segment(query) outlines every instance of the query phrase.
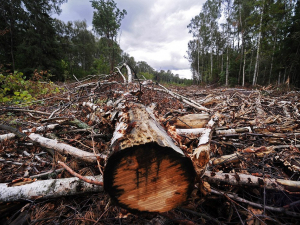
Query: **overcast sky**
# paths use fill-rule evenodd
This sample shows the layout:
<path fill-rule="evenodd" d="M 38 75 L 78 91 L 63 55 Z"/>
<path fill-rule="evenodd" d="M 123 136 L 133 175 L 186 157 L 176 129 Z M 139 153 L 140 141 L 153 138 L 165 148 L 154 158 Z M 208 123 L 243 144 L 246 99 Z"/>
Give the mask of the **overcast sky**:
<path fill-rule="evenodd" d="M 115 0 L 119 9 L 125 9 L 128 13 L 122 21 L 122 25 L 119 34 L 118 40 L 123 51 L 134 57 L 136 61 L 145 61 L 156 70 L 171 70 L 174 74 L 178 74 L 182 77 L 191 78 L 190 66 L 188 60 L 183 57 L 186 55 L 188 41 L 192 39 L 192 35 L 188 33 L 187 26 L 192 18 L 199 13 L 205 0 Z M 69 1 L 61 6 L 62 12 L 58 18 L 64 21 L 86 20 L 89 27 L 92 28 L 93 9 L 89 0 L 67 0 Z"/>

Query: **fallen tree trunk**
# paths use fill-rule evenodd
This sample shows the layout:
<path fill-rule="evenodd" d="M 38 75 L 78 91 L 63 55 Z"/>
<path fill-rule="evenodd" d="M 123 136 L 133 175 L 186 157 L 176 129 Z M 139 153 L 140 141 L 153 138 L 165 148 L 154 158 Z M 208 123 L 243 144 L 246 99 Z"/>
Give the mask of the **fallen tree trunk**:
<path fill-rule="evenodd" d="M 294 181 L 282 179 L 266 178 L 245 174 L 228 173 L 216 172 L 206 171 L 204 174 L 204 179 L 211 183 L 217 183 L 224 182 L 233 185 L 259 186 L 264 187 L 267 189 L 280 191 L 295 192 L 299 192 L 300 190 L 300 181 Z"/>
<path fill-rule="evenodd" d="M 32 131 L 37 132 L 42 132 L 42 131 L 55 129 L 59 124 L 50 124 L 50 125 L 38 127 L 34 129 L 29 129 L 21 131 L 24 133 L 34 132 Z M 14 133 L 10 133 L 6 134 L 0 135 L 0 142 L 4 140 L 12 139 L 12 138 L 16 137 L 16 134 Z"/>
<path fill-rule="evenodd" d="M 27 200 L 44 199 L 64 196 L 80 194 L 92 192 L 96 192 L 103 191 L 103 187 L 96 185 L 87 183 L 80 179 L 72 177 L 74 178 L 54 179 L 36 181 L 29 184 L 18 186 L 10 186 L 6 183 L 0 183 L 0 202 L 5 202 Z M 89 176 L 85 178 L 94 179 L 102 181 L 102 176 Z"/>
<path fill-rule="evenodd" d="M 44 147 L 48 148 L 53 149 L 63 154 L 69 154 L 78 159 L 87 162 L 93 163 L 97 162 L 97 157 L 101 158 L 105 158 L 107 156 L 101 155 L 96 155 L 93 153 L 87 152 L 67 144 L 63 143 L 59 143 L 58 141 L 43 137 L 40 135 L 32 133 L 28 137 L 28 138 Z"/>
<path fill-rule="evenodd" d="M 135 103 L 127 104 L 128 111 L 119 113 L 119 118 L 111 143 L 112 155 L 108 158 L 104 173 L 104 188 L 115 202 L 131 211 L 164 212 L 168 211 L 176 207 L 186 200 L 193 188 L 195 173 L 192 162 L 173 142 L 166 132 L 157 121 L 151 110 L 143 105 Z"/>

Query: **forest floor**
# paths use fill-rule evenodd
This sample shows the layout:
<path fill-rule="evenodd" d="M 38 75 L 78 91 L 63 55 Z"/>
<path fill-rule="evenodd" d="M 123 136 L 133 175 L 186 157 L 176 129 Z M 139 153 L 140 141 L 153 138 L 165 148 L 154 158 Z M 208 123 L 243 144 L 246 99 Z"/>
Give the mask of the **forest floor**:
<path fill-rule="evenodd" d="M 216 88 L 193 86 L 190 87 L 169 87 L 169 89 L 203 106 L 211 116 L 218 113 L 218 121 L 214 128 L 210 142 L 210 160 L 202 177 L 195 182 L 195 187 L 187 201 L 182 206 L 165 213 L 147 213 L 133 214 L 113 203 L 105 192 L 88 193 L 45 199 L 41 198 L 4 202 L 0 203 L 0 224 L 250 224 L 300 224 L 300 148 L 300 91 L 282 90 L 272 86 L 253 89 L 220 87 Z M 83 176 L 93 176 L 101 174 L 105 162 L 100 161 L 100 172 L 97 163 L 90 163 L 68 154 L 60 153 L 29 140 L 29 133 L 38 133 L 43 136 L 70 145 L 87 152 L 109 155 L 109 147 L 115 124 L 115 102 L 129 90 L 127 86 L 113 79 L 105 81 L 99 78 L 92 80 L 61 85 L 65 91 L 54 96 L 41 96 L 37 102 L 29 106 L 0 106 L 0 118 L 2 125 L 17 128 L 13 133 L 25 133 L 27 137 L 2 138 L 6 134 L 13 132 L 2 128 L 0 132 L 0 183 L 25 185 L 38 179 L 68 178 L 74 176 L 57 164 L 58 160 L 65 162 L 76 172 Z M 172 119 L 187 114 L 202 113 L 199 109 L 187 104 L 167 93 L 156 88 L 162 88 L 152 82 L 145 85 L 137 85 L 137 91 L 132 92 L 129 101 L 137 101 L 147 106 L 155 103 L 155 114 L 166 129 L 172 125 Z M 174 141 L 188 154 L 197 147 L 199 135 L 182 135 Z M 54 128 L 39 131 L 39 127 L 44 127 L 51 124 L 56 124 Z M 88 102 L 94 103 L 94 108 L 89 107 Z"/>

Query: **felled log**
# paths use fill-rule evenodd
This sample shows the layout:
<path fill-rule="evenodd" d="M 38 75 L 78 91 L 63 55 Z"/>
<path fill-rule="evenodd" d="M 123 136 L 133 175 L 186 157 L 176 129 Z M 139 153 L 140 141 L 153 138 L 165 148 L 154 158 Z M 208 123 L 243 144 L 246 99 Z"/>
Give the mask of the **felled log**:
<path fill-rule="evenodd" d="M 162 212 L 168 211 L 178 206 L 186 200 L 193 188 L 195 173 L 191 159 L 185 156 L 181 149 L 176 146 L 163 128 L 157 121 L 151 110 L 143 105 L 135 103 L 130 103 L 125 111 L 119 113 L 119 117 L 111 143 L 112 155 L 108 158 L 104 173 L 104 189 L 110 196 L 114 202 L 131 211 Z"/>
<path fill-rule="evenodd" d="M 204 128 L 210 119 L 210 115 L 208 114 L 187 114 L 189 115 L 180 116 L 176 118 L 173 118 L 175 119 L 170 121 L 173 122 L 175 127 L 178 128 L 188 129 L 193 128 Z"/>
<path fill-rule="evenodd" d="M 300 190 L 300 181 L 295 181 L 282 179 L 266 178 L 251 175 L 245 174 L 214 172 L 209 171 L 205 171 L 204 175 L 204 179 L 206 180 L 210 183 L 217 183 L 224 182 L 233 185 L 259 186 L 264 187 L 267 189 L 279 191 L 295 192 L 299 192 Z"/>
<path fill-rule="evenodd" d="M 80 179 L 72 177 L 74 178 L 55 179 L 35 181 L 30 183 L 24 183 L 24 186 L 17 183 L 10 184 L 4 183 L 0 184 L 0 202 L 5 202 L 25 200 L 45 199 L 50 198 L 72 195 L 87 193 L 92 192 L 96 192 L 103 191 L 103 187 L 98 185 L 87 183 Z M 91 179 L 102 180 L 102 176 L 98 176 L 94 177 L 93 176 L 89 176 L 85 178 Z M 13 186 L 15 185 L 21 185 L 19 186 Z"/>
<path fill-rule="evenodd" d="M 247 133 L 252 132 L 251 127 L 241 127 L 243 128 L 228 129 L 224 130 L 220 129 L 216 129 L 216 135 L 228 135 L 232 134 Z"/>
<path fill-rule="evenodd" d="M 35 132 L 42 132 L 42 131 L 55 129 L 59 124 L 50 124 L 50 125 L 38 127 L 37 128 L 24 130 L 21 132 L 25 133 L 29 133 L 34 131 Z M 15 133 L 10 133 L 6 134 L 0 135 L 0 142 L 4 140 L 6 140 L 14 138 L 17 136 Z M 5 129 L 9 126 L 3 127 L 0 126 L 0 128 Z"/>
<path fill-rule="evenodd" d="M 60 143 L 56 140 L 51 140 L 53 139 L 46 138 L 38 134 L 32 133 L 27 137 L 31 140 L 35 142 L 40 144 L 42 146 L 48 148 L 53 149 L 63 154 L 69 154 L 78 159 L 87 162 L 93 163 L 97 162 L 97 157 L 101 158 L 105 158 L 107 156 L 100 155 L 96 155 L 93 153 L 87 152 L 72 146 L 64 143 Z"/>

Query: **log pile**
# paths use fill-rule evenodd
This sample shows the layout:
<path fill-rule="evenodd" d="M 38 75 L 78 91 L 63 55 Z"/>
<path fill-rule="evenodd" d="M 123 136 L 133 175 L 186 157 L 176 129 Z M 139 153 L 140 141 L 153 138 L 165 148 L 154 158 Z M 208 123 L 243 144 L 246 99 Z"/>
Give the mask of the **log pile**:
<path fill-rule="evenodd" d="M 164 224 L 171 221 L 175 224 L 219 224 L 230 223 L 253 224 L 279 224 L 284 223 L 295 224 L 300 218 L 300 162 L 299 139 L 300 103 L 299 92 L 282 90 L 270 87 L 260 87 L 255 90 L 231 88 L 221 88 L 213 89 L 196 87 L 168 89 L 150 81 L 128 82 L 119 67 L 117 72 L 109 76 L 92 76 L 90 80 L 68 84 L 59 96 L 42 96 L 34 105 L 14 107 L 1 106 L 0 145 L 0 224 L 20 224 L 26 222 L 30 224 L 60 223 L 75 224 L 113 224 L 117 223 L 140 224 Z"/>

